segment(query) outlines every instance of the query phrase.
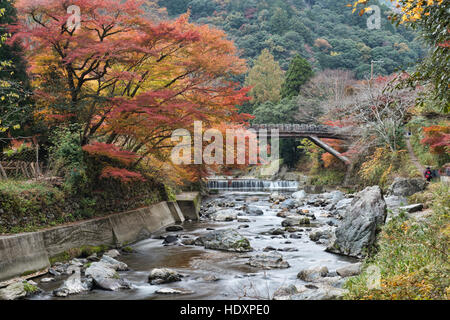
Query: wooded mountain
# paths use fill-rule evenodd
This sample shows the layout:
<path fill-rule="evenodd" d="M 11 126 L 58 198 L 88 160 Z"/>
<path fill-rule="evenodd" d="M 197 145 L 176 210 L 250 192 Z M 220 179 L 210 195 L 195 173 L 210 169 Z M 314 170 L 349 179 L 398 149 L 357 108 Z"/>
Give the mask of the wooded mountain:
<path fill-rule="evenodd" d="M 250 66 L 263 49 L 268 49 L 279 63 L 283 70 L 287 70 L 291 59 L 297 54 L 307 59 L 315 70 L 334 69 L 344 69 L 353 71 L 358 79 L 367 78 L 370 74 L 370 60 L 383 61 L 375 64 L 375 74 L 386 75 L 411 66 L 424 54 L 419 41 L 415 41 L 416 33 L 401 27 L 395 28 L 388 19 L 391 8 L 379 2 L 373 2 L 381 7 L 381 29 L 368 30 L 367 25 L 367 18 L 374 13 L 369 12 L 360 16 L 347 7 L 349 0 L 159 0 L 159 5 L 167 8 L 169 16 L 175 16 L 190 10 L 192 20 L 199 23 L 207 23 L 223 29 L 242 51 L 242 57 L 248 59 Z"/>

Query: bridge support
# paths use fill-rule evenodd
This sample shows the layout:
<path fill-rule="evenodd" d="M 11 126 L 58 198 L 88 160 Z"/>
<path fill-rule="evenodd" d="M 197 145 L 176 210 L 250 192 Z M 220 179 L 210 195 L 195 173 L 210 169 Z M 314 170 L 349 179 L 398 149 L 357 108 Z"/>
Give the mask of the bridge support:
<path fill-rule="evenodd" d="M 318 138 L 317 136 L 311 135 L 312 136 L 308 136 L 308 139 L 318 146 L 331 154 L 343 162 L 347 165 L 350 165 L 350 160 L 346 157 L 330 146 Z"/>

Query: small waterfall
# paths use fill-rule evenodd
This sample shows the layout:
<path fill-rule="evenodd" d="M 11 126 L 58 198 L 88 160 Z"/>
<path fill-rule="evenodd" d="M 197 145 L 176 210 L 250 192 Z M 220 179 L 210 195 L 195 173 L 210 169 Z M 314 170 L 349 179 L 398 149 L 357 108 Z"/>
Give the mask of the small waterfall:
<path fill-rule="evenodd" d="M 297 191 L 299 186 L 298 181 L 272 181 L 268 180 L 248 179 L 209 179 L 207 183 L 208 190 L 229 191 Z"/>

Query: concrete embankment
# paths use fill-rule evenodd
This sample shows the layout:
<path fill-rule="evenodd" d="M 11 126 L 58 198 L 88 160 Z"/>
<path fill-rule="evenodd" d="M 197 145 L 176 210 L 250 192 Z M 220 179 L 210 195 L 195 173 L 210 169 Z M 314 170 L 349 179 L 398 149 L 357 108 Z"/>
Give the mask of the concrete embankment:
<path fill-rule="evenodd" d="M 88 246 L 103 246 L 120 247 L 149 237 L 153 233 L 167 226 L 177 223 L 181 223 L 186 219 L 197 220 L 200 206 L 200 193 L 189 193 L 179 195 L 176 202 L 163 202 L 147 207 L 94 219 L 56 227 L 36 232 L 4 236 L 0 236 L 0 282 L 13 278 L 35 273 L 49 267 L 51 258 L 73 249 Z"/>

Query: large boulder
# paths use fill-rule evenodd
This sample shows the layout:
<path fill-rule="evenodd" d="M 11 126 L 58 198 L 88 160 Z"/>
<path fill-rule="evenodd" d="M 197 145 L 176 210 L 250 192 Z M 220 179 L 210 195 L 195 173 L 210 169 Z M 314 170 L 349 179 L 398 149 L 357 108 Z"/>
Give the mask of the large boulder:
<path fill-rule="evenodd" d="M 27 292 L 25 288 L 25 283 L 19 281 L 11 284 L 5 288 L 1 289 L 0 290 L 0 300 L 14 300 L 21 299 L 27 296 Z"/>
<path fill-rule="evenodd" d="M 115 291 L 121 289 L 128 289 L 132 286 L 128 282 L 120 278 L 117 271 L 123 271 L 128 270 L 128 266 L 124 263 L 114 259 L 109 256 L 104 255 L 100 261 L 92 263 L 85 271 L 85 275 L 88 279 L 92 279 L 93 283 L 96 288 L 109 291 Z"/>
<path fill-rule="evenodd" d="M 213 231 L 207 234 L 196 239 L 196 245 L 203 245 L 206 249 L 221 250 L 225 251 L 242 252 L 248 252 L 254 250 L 251 248 L 249 240 L 233 229 L 228 229 L 222 230 Z"/>
<path fill-rule="evenodd" d="M 148 281 L 153 285 L 157 285 L 167 283 L 176 282 L 181 281 L 182 275 L 176 271 L 171 269 L 165 268 L 156 268 L 152 270 L 151 271 L 148 277 Z"/>
<path fill-rule="evenodd" d="M 338 215 L 342 217 L 346 217 L 345 216 L 349 207 L 353 200 L 354 199 L 349 199 L 345 198 L 336 203 L 334 207 L 334 211 L 333 213 Z"/>
<path fill-rule="evenodd" d="M 387 194 L 393 196 L 408 197 L 414 194 L 425 190 L 427 184 L 426 181 L 420 178 L 409 179 L 407 178 L 396 178 L 393 183 L 388 190 Z"/>
<path fill-rule="evenodd" d="M 371 249 L 375 242 L 379 229 L 385 222 L 387 214 L 387 207 L 380 187 L 379 186 L 369 187 L 357 194 L 349 207 L 342 223 L 335 231 L 335 235 L 327 248 L 327 251 L 359 258 L 366 256 Z"/>
<path fill-rule="evenodd" d="M 248 264 L 253 267 L 258 268 L 265 269 L 263 270 L 278 269 L 285 269 L 290 267 L 289 263 L 283 259 L 283 257 L 280 253 L 276 252 L 271 252 L 269 253 L 257 254 L 257 255 L 250 258 Z"/>

